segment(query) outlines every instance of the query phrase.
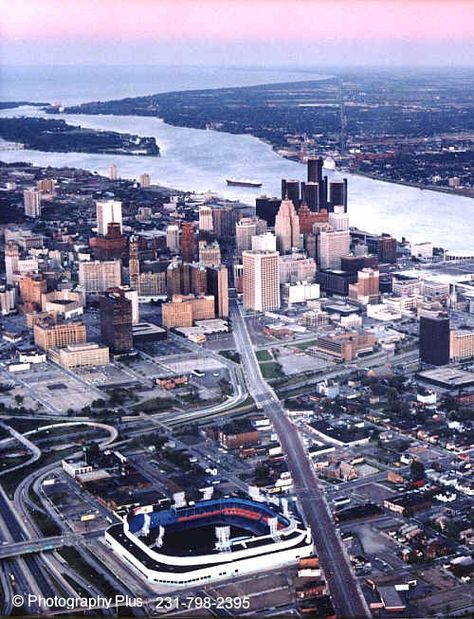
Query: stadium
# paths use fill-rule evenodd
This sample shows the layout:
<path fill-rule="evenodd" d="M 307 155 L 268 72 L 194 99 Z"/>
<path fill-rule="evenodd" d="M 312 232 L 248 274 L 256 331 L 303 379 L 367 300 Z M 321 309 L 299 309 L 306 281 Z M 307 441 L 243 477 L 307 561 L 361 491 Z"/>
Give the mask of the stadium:
<path fill-rule="evenodd" d="M 149 582 L 174 587 L 185 587 L 288 565 L 312 554 L 313 546 L 310 529 L 302 524 L 288 509 L 285 502 L 283 513 L 264 503 L 242 498 L 223 498 L 200 501 L 194 505 L 158 510 L 150 506 L 134 509 L 121 524 L 114 525 L 105 532 L 105 540 L 120 557 L 134 566 Z"/>

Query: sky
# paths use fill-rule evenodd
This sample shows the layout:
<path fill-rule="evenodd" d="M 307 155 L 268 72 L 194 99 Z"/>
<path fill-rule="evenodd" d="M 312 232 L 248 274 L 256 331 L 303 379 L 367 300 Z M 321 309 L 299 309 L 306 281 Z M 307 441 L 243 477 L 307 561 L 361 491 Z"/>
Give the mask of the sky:
<path fill-rule="evenodd" d="M 94 64 L 268 65 L 474 65 L 474 0 L 0 0 L 0 63 L 8 65 Z"/>

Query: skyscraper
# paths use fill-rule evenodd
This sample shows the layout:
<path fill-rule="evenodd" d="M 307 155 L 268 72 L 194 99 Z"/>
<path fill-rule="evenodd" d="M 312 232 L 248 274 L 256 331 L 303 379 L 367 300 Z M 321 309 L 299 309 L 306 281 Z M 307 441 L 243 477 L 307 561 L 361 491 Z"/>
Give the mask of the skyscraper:
<path fill-rule="evenodd" d="M 138 247 L 138 237 L 132 236 L 129 242 L 129 279 L 131 288 L 136 289 L 140 294 L 140 269 Z"/>
<path fill-rule="evenodd" d="M 150 174 L 146 173 L 144 173 L 140 175 L 139 179 L 139 183 L 141 187 L 149 187 L 151 184 L 151 179 Z"/>
<path fill-rule="evenodd" d="M 419 347 L 421 361 L 425 363 L 438 366 L 448 364 L 450 355 L 450 321 L 448 315 L 444 313 L 430 312 L 420 316 Z"/>
<path fill-rule="evenodd" d="M 103 342 L 108 345 L 112 352 L 117 353 L 124 353 L 130 351 L 133 347 L 132 325 L 133 321 L 132 316 L 132 301 L 125 296 L 125 291 L 119 289 L 115 289 L 106 293 L 101 297 L 100 302 L 101 337 Z"/>
<path fill-rule="evenodd" d="M 90 293 L 103 292 L 112 287 L 117 287 L 121 285 L 121 261 L 117 260 L 111 261 L 84 261 L 79 263 L 79 283 L 86 293 Z"/>
<path fill-rule="evenodd" d="M 205 241 L 199 241 L 199 262 L 206 266 L 217 266 L 221 264 L 221 253 L 219 244 L 216 242 L 212 243 L 208 243 Z"/>
<path fill-rule="evenodd" d="M 101 201 L 97 201 L 96 204 L 97 230 L 98 235 L 106 236 L 108 229 L 108 225 L 111 223 L 115 223 L 120 225 L 120 233 L 122 233 L 122 204 L 120 201 L 112 200 L 105 200 Z"/>
<path fill-rule="evenodd" d="M 345 177 L 343 180 L 333 181 L 329 182 L 329 200 L 332 211 L 335 206 L 341 205 L 344 206 L 344 211 L 347 212 L 347 180 Z"/>
<path fill-rule="evenodd" d="M 243 251 L 243 290 L 244 308 L 262 312 L 274 310 L 280 308 L 279 264 L 279 253 L 271 251 Z"/>
<path fill-rule="evenodd" d="M 166 245 L 168 249 L 171 253 L 179 253 L 179 230 L 178 226 L 174 224 L 167 225 L 166 234 Z"/>
<path fill-rule="evenodd" d="M 293 206 L 294 205 L 296 209 L 300 203 L 300 181 L 292 179 L 290 180 L 285 180 L 285 194 L 282 194 L 282 199 L 287 199 L 293 202 Z M 282 186 L 283 189 L 283 183 Z"/>
<path fill-rule="evenodd" d="M 118 170 L 116 165 L 114 164 L 112 164 L 109 168 L 109 178 L 110 180 L 115 181 L 118 179 Z"/>
<path fill-rule="evenodd" d="M 5 249 L 5 264 L 6 280 L 7 284 L 12 284 L 14 281 L 14 275 L 18 270 L 18 263 L 20 254 L 19 252 L 19 248 L 16 242 L 12 241 L 7 241 Z"/>
<path fill-rule="evenodd" d="M 273 227 L 275 224 L 275 218 L 281 203 L 281 199 L 274 197 L 261 196 L 256 199 L 256 215 L 263 219 L 267 222 L 268 226 Z"/>
<path fill-rule="evenodd" d="M 194 229 L 193 222 L 186 221 L 181 223 L 180 249 L 180 253 L 183 261 L 188 262 L 193 262 L 195 258 L 196 254 L 196 239 Z"/>
<path fill-rule="evenodd" d="M 321 269 L 340 269 L 341 265 L 341 258 L 349 254 L 350 248 L 350 234 L 348 230 L 342 231 L 326 231 L 322 230 L 319 234 L 318 239 L 318 267 Z"/>
<path fill-rule="evenodd" d="M 317 213 L 320 209 L 320 187 L 318 182 L 309 182 L 302 185 L 302 199 L 303 203 L 307 204 L 310 210 Z"/>
<path fill-rule="evenodd" d="M 322 157 L 309 157 L 307 161 L 307 178 L 308 182 L 313 183 L 318 183 L 322 181 L 323 160 Z"/>
<path fill-rule="evenodd" d="M 293 248 L 298 248 L 302 246 L 299 224 L 299 219 L 292 200 L 283 200 L 275 220 L 275 234 L 277 241 L 277 248 L 280 253 L 288 253 Z"/>
<path fill-rule="evenodd" d="M 260 234 L 264 234 L 267 230 L 267 222 L 257 217 L 242 217 L 236 224 L 236 246 L 238 255 L 241 256 L 243 251 L 252 249 L 252 237 Z"/>
<path fill-rule="evenodd" d="M 208 232 L 213 232 L 213 215 L 211 207 L 206 205 L 199 208 L 199 231 Z"/>
<path fill-rule="evenodd" d="M 228 277 L 228 268 L 222 265 L 220 266 L 207 268 L 207 294 L 214 296 L 215 304 L 215 315 L 221 318 L 227 318 L 229 314 Z"/>
<path fill-rule="evenodd" d="M 40 192 L 33 189 L 28 189 L 23 191 L 24 201 L 24 208 L 25 216 L 31 218 L 37 218 L 41 216 L 41 196 Z"/>
<path fill-rule="evenodd" d="M 330 212 L 328 218 L 329 223 L 336 231 L 340 231 L 349 230 L 349 217 L 346 213 L 343 205 L 337 205 L 333 207 L 333 212 Z"/>
<path fill-rule="evenodd" d="M 234 213 L 232 207 L 216 207 L 212 209 L 213 221 L 213 230 L 215 235 L 219 239 L 232 237 L 234 233 Z"/>

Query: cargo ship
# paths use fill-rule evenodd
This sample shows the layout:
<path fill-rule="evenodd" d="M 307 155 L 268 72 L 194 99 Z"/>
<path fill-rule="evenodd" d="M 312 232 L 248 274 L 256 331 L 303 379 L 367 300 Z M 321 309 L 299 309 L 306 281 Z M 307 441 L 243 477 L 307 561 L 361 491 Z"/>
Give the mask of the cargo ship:
<path fill-rule="evenodd" d="M 228 178 L 230 179 L 226 179 L 227 184 L 231 186 L 253 187 L 257 187 L 257 188 L 262 186 L 262 182 L 254 180 L 240 179 Z"/>

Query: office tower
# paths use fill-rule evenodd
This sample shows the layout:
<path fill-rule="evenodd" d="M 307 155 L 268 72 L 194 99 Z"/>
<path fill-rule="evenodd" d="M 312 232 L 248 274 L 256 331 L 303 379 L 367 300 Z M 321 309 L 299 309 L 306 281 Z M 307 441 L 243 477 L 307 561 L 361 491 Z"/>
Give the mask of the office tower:
<path fill-rule="evenodd" d="M 132 325 L 133 321 L 132 314 L 132 301 L 125 296 L 125 291 L 117 288 L 102 295 L 100 299 L 100 310 L 101 336 L 102 340 L 110 349 L 113 353 L 124 353 L 130 351 L 133 347 Z"/>
<path fill-rule="evenodd" d="M 350 248 L 350 235 L 349 231 L 320 231 L 318 239 L 318 265 L 319 269 L 340 269 L 341 265 L 341 258 L 349 254 Z"/>
<path fill-rule="evenodd" d="M 216 242 L 212 243 L 208 243 L 205 241 L 199 241 L 199 262 L 206 266 L 217 266 L 221 264 L 221 253 L 219 244 Z"/>
<path fill-rule="evenodd" d="M 127 237 L 121 233 L 120 226 L 118 223 L 109 223 L 108 228 L 107 235 L 94 237 L 89 239 L 89 244 L 93 251 L 95 259 L 100 260 L 113 260 L 123 258 L 127 252 Z"/>
<path fill-rule="evenodd" d="M 284 200 L 286 199 L 292 201 L 296 209 L 300 203 L 300 181 L 292 179 L 288 180 L 282 181 L 282 191 L 283 189 L 283 183 L 284 181 L 285 194 L 282 193 L 282 199 Z"/>
<path fill-rule="evenodd" d="M 132 324 L 138 324 L 140 321 L 139 296 L 138 289 L 133 289 L 129 286 L 121 286 L 121 287 L 109 290 L 108 292 L 118 292 L 118 294 L 122 294 L 131 302 L 132 316 Z"/>
<path fill-rule="evenodd" d="M 269 311 L 279 309 L 280 305 L 279 262 L 279 256 L 278 252 L 268 251 L 243 251 L 243 288 L 244 308 L 247 310 L 253 310 L 261 312 Z"/>
<path fill-rule="evenodd" d="M 20 294 L 21 301 L 24 303 L 32 303 L 41 306 L 42 300 L 42 294 L 47 293 L 47 280 L 41 275 L 29 274 L 22 277 L 19 282 Z"/>
<path fill-rule="evenodd" d="M 344 206 L 340 205 L 335 205 L 332 212 L 329 213 L 328 218 L 329 224 L 333 227 L 335 231 L 342 231 L 349 230 L 349 216 L 345 213 Z"/>
<path fill-rule="evenodd" d="M 91 293 L 104 292 L 110 288 L 119 287 L 121 284 L 121 263 L 118 259 L 111 261 L 85 261 L 79 263 L 79 284 L 86 293 Z"/>
<path fill-rule="evenodd" d="M 375 269 L 377 266 L 377 257 L 375 256 L 361 255 L 363 256 L 348 255 L 350 256 L 343 256 L 341 259 L 341 270 L 356 273 L 366 268 L 370 268 Z"/>
<path fill-rule="evenodd" d="M 320 284 L 322 290 L 329 294 L 329 295 L 348 296 L 349 290 L 349 285 L 355 283 L 357 280 L 357 273 L 353 273 L 339 270 L 340 269 L 334 270 L 329 269 L 324 271 L 316 271 L 315 278 L 316 283 Z"/>
<path fill-rule="evenodd" d="M 242 217 L 236 224 L 235 231 L 236 229 L 236 246 L 238 255 L 241 256 L 243 251 L 250 250 L 252 245 L 252 237 L 257 235 L 257 222 L 255 217 Z"/>
<path fill-rule="evenodd" d="M 16 300 L 16 288 L 12 286 L 6 285 L 8 286 L 0 286 L 0 315 L 7 315 L 11 313 L 15 310 Z"/>
<path fill-rule="evenodd" d="M 139 179 L 139 183 L 141 187 L 149 187 L 151 184 L 151 178 L 150 174 L 146 173 L 144 173 L 140 175 Z"/>
<path fill-rule="evenodd" d="M 215 315 L 220 318 L 227 318 L 229 314 L 228 275 L 227 267 L 223 266 L 209 267 L 207 269 L 207 293 L 213 296 L 215 301 Z"/>
<path fill-rule="evenodd" d="M 234 263 L 233 268 L 233 276 L 234 286 L 238 294 L 243 294 L 243 264 Z"/>
<path fill-rule="evenodd" d="M 46 351 L 52 348 L 62 348 L 72 344 L 82 344 L 86 342 L 86 326 L 81 322 L 72 322 L 56 324 L 50 319 L 45 319 L 36 323 L 33 328 L 34 342 L 37 347 Z"/>
<path fill-rule="evenodd" d="M 108 225 L 112 223 L 120 224 L 120 233 L 122 233 L 122 204 L 120 201 L 112 200 L 102 200 L 96 202 L 97 233 L 97 234 L 104 236 L 108 233 Z"/>
<path fill-rule="evenodd" d="M 189 292 L 195 295 L 205 295 L 207 292 L 208 283 L 207 280 L 207 267 L 199 263 L 195 263 L 189 266 L 190 280 Z M 188 265 L 183 265 L 186 267 Z"/>
<path fill-rule="evenodd" d="M 5 249 L 5 264 L 6 280 L 7 284 L 14 284 L 14 274 L 18 272 L 18 265 L 20 253 L 19 252 L 19 248 L 16 242 L 12 241 L 7 241 Z"/>
<path fill-rule="evenodd" d="M 349 286 L 349 297 L 356 300 L 361 303 L 366 304 L 376 303 L 380 300 L 379 281 L 379 271 L 369 268 L 365 268 L 358 272 L 357 282 Z"/>
<path fill-rule="evenodd" d="M 344 206 L 344 211 L 347 212 L 347 180 L 345 177 L 343 180 L 337 181 L 331 181 L 329 184 L 329 195 L 330 211 L 334 210 L 334 207 L 340 205 Z"/>
<path fill-rule="evenodd" d="M 273 227 L 275 224 L 275 218 L 281 203 L 281 199 L 274 197 L 261 196 L 256 199 L 256 215 L 266 221 L 269 227 Z"/>
<path fill-rule="evenodd" d="M 317 257 L 317 236 L 312 233 L 308 233 L 310 234 L 305 234 L 304 239 L 304 247 L 309 258 L 313 258 L 315 261 Z"/>
<path fill-rule="evenodd" d="M 166 234 L 166 245 L 168 249 L 171 253 L 179 253 L 179 230 L 178 226 L 174 224 L 167 225 Z"/>
<path fill-rule="evenodd" d="M 180 247 L 180 252 L 183 262 L 193 262 L 195 258 L 196 252 L 196 239 L 194 229 L 193 222 L 186 221 L 181 224 Z"/>
<path fill-rule="evenodd" d="M 377 249 L 377 253 L 378 259 L 380 264 L 395 264 L 397 260 L 397 240 L 389 234 L 383 234 L 379 237 Z"/>
<path fill-rule="evenodd" d="M 33 218 L 37 218 L 41 216 L 41 196 L 40 192 L 33 189 L 28 189 L 23 191 L 24 201 L 24 212 L 26 217 Z"/>
<path fill-rule="evenodd" d="M 213 223 L 213 229 L 214 233 L 218 239 L 229 238 L 234 235 L 234 212 L 232 207 L 221 207 L 217 206 L 212 209 Z"/>
<path fill-rule="evenodd" d="M 316 271 L 316 264 L 314 259 L 306 256 L 301 252 L 293 252 L 292 254 L 280 256 L 279 265 L 279 270 L 280 284 L 288 283 L 307 282 L 313 282 Z"/>
<path fill-rule="evenodd" d="M 194 320 L 209 320 L 215 318 L 215 301 L 213 295 L 203 295 L 196 297 L 193 295 L 173 295 L 172 300 L 162 305 L 162 324 L 165 328 L 169 329 L 177 327 L 187 327 L 192 326 Z"/>
<path fill-rule="evenodd" d="M 275 220 L 275 234 L 277 242 L 277 248 L 280 253 L 288 253 L 293 248 L 298 248 L 302 246 L 299 224 L 299 219 L 292 200 L 283 200 Z"/>
<path fill-rule="evenodd" d="M 320 188 L 319 183 L 315 182 L 309 182 L 302 185 L 302 202 L 307 205 L 312 212 L 318 212 L 320 209 Z"/>
<path fill-rule="evenodd" d="M 474 331 L 466 329 L 457 329 L 450 332 L 450 360 L 457 363 L 474 358 Z"/>
<path fill-rule="evenodd" d="M 199 231 L 208 232 L 213 232 L 213 219 L 212 208 L 209 206 L 201 206 L 199 209 Z"/>
<path fill-rule="evenodd" d="M 328 215 L 327 211 L 323 209 L 319 212 L 315 212 L 310 210 L 307 204 L 302 204 L 298 210 L 298 214 L 300 229 L 300 233 L 305 235 L 313 232 L 313 227 L 315 223 L 328 223 Z"/>
<path fill-rule="evenodd" d="M 322 181 L 323 160 L 322 157 L 309 157 L 307 161 L 307 181 L 311 183 L 318 183 Z"/>
<path fill-rule="evenodd" d="M 140 294 L 140 274 L 139 251 L 139 246 L 138 237 L 132 236 L 129 241 L 129 280 L 131 288 L 136 289 Z"/>
<path fill-rule="evenodd" d="M 36 188 L 38 192 L 49 194 L 53 194 L 55 190 L 57 181 L 54 179 L 44 178 L 46 179 L 41 179 L 37 181 Z"/>
<path fill-rule="evenodd" d="M 450 355 L 450 321 L 447 314 L 441 313 L 428 312 L 420 316 L 419 344 L 420 356 L 421 362 L 438 366 L 448 364 Z"/>
<path fill-rule="evenodd" d="M 108 175 L 109 173 L 109 179 L 113 181 L 116 181 L 118 178 L 118 170 L 116 165 L 114 164 L 112 164 L 109 168 Z"/>
<path fill-rule="evenodd" d="M 276 236 L 270 232 L 266 232 L 265 234 L 257 235 L 252 237 L 251 242 L 251 249 L 255 251 L 276 251 Z"/>

